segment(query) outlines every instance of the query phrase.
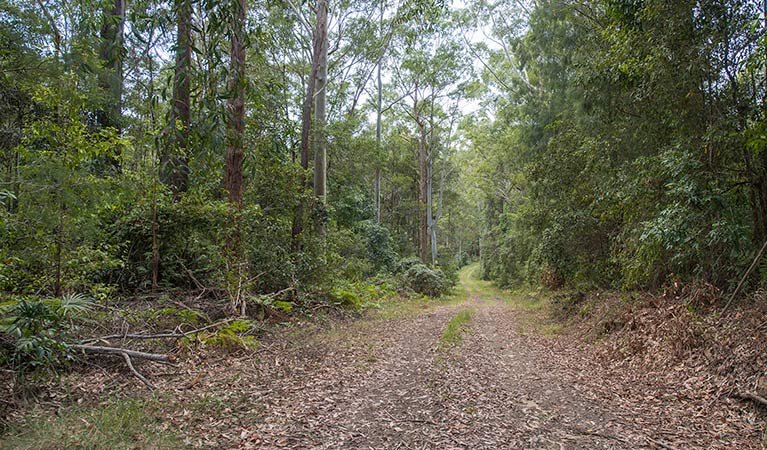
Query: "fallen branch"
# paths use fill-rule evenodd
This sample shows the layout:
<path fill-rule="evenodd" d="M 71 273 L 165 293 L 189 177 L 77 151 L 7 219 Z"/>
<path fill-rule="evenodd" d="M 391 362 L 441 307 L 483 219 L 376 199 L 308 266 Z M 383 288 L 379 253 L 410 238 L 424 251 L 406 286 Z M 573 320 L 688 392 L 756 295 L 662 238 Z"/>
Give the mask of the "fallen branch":
<path fill-rule="evenodd" d="M 72 344 L 71 348 L 83 351 L 87 353 L 102 354 L 106 354 L 118 356 L 122 356 L 125 361 L 128 368 L 137 378 L 151 390 L 156 388 L 149 380 L 136 370 L 132 362 L 132 357 L 149 360 L 162 363 L 171 363 L 176 359 L 171 355 L 166 355 L 136 351 L 122 348 L 114 347 L 94 346 L 90 345 Z"/>
<path fill-rule="evenodd" d="M 72 344 L 70 347 L 77 350 L 81 350 L 87 353 L 121 355 L 126 355 L 132 358 L 146 359 L 148 360 L 165 363 L 171 363 L 175 361 L 175 356 L 154 353 L 150 353 L 115 347 L 96 346 L 88 345 Z"/>
<path fill-rule="evenodd" d="M 267 294 L 264 294 L 259 297 L 262 299 L 273 299 L 293 290 L 294 290 L 294 286 L 291 286 L 286 288 L 279 291 Z"/>
<path fill-rule="evenodd" d="M 151 383 L 141 374 L 134 368 L 131 358 L 128 354 L 123 352 L 122 355 L 128 367 L 134 375 L 146 385 L 150 390 L 154 390 L 155 386 Z"/>
<path fill-rule="evenodd" d="M 183 262 L 181 262 L 181 264 L 182 268 L 186 271 L 196 286 L 203 291 L 205 291 L 206 287 L 200 283 L 194 275 L 192 271 L 185 266 Z"/>
<path fill-rule="evenodd" d="M 750 400 L 767 407 L 767 399 L 761 396 L 751 392 L 746 392 L 744 393 L 735 394 L 736 397 L 747 400 Z"/>

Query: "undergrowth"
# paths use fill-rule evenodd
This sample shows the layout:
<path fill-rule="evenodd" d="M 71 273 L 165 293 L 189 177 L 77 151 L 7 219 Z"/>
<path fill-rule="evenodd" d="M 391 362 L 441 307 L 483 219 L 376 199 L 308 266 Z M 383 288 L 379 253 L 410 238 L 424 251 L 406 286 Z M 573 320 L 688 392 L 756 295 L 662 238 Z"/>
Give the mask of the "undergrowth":
<path fill-rule="evenodd" d="M 173 432 L 162 429 L 159 416 L 154 414 L 154 400 L 115 400 L 103 405 L 88 407 L 77 406 L 62 409 L 58 415 L 52 416 L 41 411 L 31 413 L 24 423 L 10 430 L 0 444 L 0 448 L 29 449 L 41 450 L 74 449 L 182 449 L 182 444 Z"/>

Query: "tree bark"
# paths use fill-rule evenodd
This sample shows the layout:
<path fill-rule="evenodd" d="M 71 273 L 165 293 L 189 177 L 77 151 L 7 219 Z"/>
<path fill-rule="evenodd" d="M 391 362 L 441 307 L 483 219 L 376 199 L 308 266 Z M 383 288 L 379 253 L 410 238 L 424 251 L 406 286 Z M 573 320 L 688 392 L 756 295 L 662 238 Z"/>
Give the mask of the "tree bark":
<path fill-rule="evenodd" d="M 244 43 L 246 0 L 233 0 L 235 4 L 232 22 L 230 58 L 230 79 L 228 85 L 229 96 L 227 100 L 226 110 L 227 114 L 227 146 L 225 160 L 224 188 L 230 203 L 238 207 L 242 206 L 242 167 L 244 155 L 243 145 L 245 106 L 245 52 Z"/>
<path fill-rule="evenodd" d="M 314 96 L 322 49 L 322 43 L 319 37 L 320 33 L 318 28 L 320 23 L 318 20 L 313 33 L 313 48 L 311 65 L 309 78 L 307 82 L 306 93 L 304 100 L 302 111 L 301 152 L 301 159 L 300 163 L 304 173 L 300 176 L 299 189 L 303 189 L 307 187 L 306 171 L 308 171 L 310 154 L 310 140 L 311 132 L 312 112 L 314 104 Z M 303 230 L 304 211 L 305 207 L 303 199 L 300 198 L 296 207 L 294 214 L 291 234 L 292 248 L 295 253 L 301 249 L 300 235 L 302 234 Z"/>
<path fill-rule="evenodd" d="M 320 41 L 320 54 L 317 73 L 316 88 L 315 111 L 316 117 L 315 121 L 314 176 L 314 191 L 318 208 L 325 209 L 327 190 L 327 142 L 325 133 L 326 121 L 326 97 L 328 77 L 328 9 L 327 0 L 319 0 L 317 8 L 317 30 Z M 323 213 L 317 222 L 317 230 L 320 235 L 324 235 L 325 229 L 325 221 Z"/>
<path fill-rule="evenodd" d="M 188 160 L 188 148 L 190 132 L 190 92 L 192 44 L 191 33 L 192 23 L 192 9 L 191 0 L 175 0 L 175 7 L 177 19 L 177 34 L 173 89 L 172 107 L 169 116 L 167 134 L 168 138 L 161 160 L 163 182 L 169 185 L 175 201 L 179 199 L 180 194 L 187 190 L 189 173 Z"/>
<path fill-rule="evenodd" d="M 425 126 L 421 118 L 418 103 L 418 83 L 416 82 L 414 93 L 413 115 L 419 132 L 419 137 L 418 141 L 419 149 L 418 153 L 419 161 L 419 206 L 420 226 L 419 231 L 420 257 L 423 264 L 427 264 L 428 258 L 428 223 L 427 216 L 428 212 L 427 207 L 427 180 L 428 176 L 427 159 L 426 136 Z"/>
<path fill-rule="evenodd" d="M 377 65 L 377 94 L 376 117 L 376 164 L 374 176 L 375 218 L 376 216 L 376 223 L 381 223 L 381 174 L 382 170 L 381 151 L 382 127 L 382 80 L 381 71 L 383 59 L 383 54 Z M 379 21 L 379 32 L 382 27 L 384 10 L 384 2 L 381 1 Z"/>

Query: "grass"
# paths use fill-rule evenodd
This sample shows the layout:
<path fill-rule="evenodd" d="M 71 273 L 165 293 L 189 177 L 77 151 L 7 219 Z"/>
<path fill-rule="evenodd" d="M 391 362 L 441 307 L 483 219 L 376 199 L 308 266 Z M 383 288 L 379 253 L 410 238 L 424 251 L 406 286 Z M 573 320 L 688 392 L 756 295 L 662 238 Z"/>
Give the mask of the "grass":
<path fill-rule="evenodd" d="M 451 289 L 448 293 L 438 298 L 430 298 L 426 296 L 418 295 L 408 299 L 404 299 L 400 298 L 380 303 L 378 307 L 370 313 L 373 320 L 390 320 L 394 319 L 412 317 L 439 306 L 458 304 L 465 302 L 469 299 L 469 293 L 459 284 Z"/>
<path fill-rule="evenodd" d="M 450 320 L 447 324 L 440 338 L 440 348 L 445 348 L 459 344 L 462 340 L 463 331 L 464 325 L 469 322 L 474 311 L 470 307 L 461 311 L 452 318 Z"/>
<path fill-rule="evenodd" d="M 565 328 L 562 324 L 552 323 L 548 317 L 550 304 L 548 292 L 540 290 L 532 292 L 528 289 L 520 288 L 513 290 L 508 290 L 497 287 L 492 281 L 478 279 L 479 265 L 473 264 L 461 270 L 461 278 L 475 296 L 487 300 L 497 299 L 503 301 L 511 308 L 525 312 L 519 316 L 518 328 L 522 334 L 535 333 L 540 333 L 548 336 L 563 333 Z"/>
<path fill-rule="evenodd" d="M 507 294 L 508 296 L 505 300 L 510 306 L 529 311 L 534 311 L 542 309 L 549 304 L 549 299 L 547 295 L 542 293 L 529 292 L 525 292 L 521 290 L 512 291 Z"/>
<path fill-rule="evenodd" d="M 12 429 L 0 439 L 0 448 L 48 450 L 63 449 L 170 449 L 184 448 L 182 444 L 173 432 L 162 430 L 160 420 L 152 413 L 156 400 L 143 401 L 133 400 L 115 400 L 102 405 L 91 407 L 74 406 L 65 408 L 56 416 L 51 416 L 49 412 L 37 411 L 29 415 L 24 424 Z"/>
<path fill-rule="evenodd" d="M 389 320 L 406 317 L 411 317 L 421 313 L 435 306 L 436 302 L 427 297 L 419 296 L 411 299 L 399 299 L 385 302 L 380 304 L 379 308 L 370 313 L 372 318 L 376 320 Z"/>

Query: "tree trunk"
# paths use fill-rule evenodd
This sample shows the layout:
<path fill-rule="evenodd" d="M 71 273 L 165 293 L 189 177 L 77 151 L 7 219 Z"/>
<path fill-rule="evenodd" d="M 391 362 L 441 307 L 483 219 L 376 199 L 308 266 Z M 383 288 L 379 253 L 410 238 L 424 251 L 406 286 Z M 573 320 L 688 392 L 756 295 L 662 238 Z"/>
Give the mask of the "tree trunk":
<path fill-rule="evenodd" d="M 479 261 L 480 277 L 484 279 L 484 271 L 483 248 L 482 235 L 482 231 L 480 230 L 479 238 L 478 242 L 479 248 Z"/>
<path fill-rule="evenodd" d="M 110 8 L 106 8 L 103 12 L 103 23 L 100 31 L 101 43 L 99 54 L 104 66 L 104 71 L 99 78 L 99 86 L 106 94 L 105 104 L 102 110 L 96 112 L 96 117 L 100 126 L 113 128 L 120 132 L 122 124 L 123 60 L 125 13 L 125 0 L 114 0 Z M 114 168 L 119 170 L 119 157 L 120 149 L 116 148 L 115 156 L 110 158 L 110 163 Z"/>
<path fill-rule="evenodd" d="M 453 127 L 455 118 L 451 118 L 450 127 L 445 146 L 441 168 L 438 192 L 438 203 L 436 215 L 432 216 L 433 206 L 433 202 L 430 201 L 429 211 L 430 217 L 433 217 L 430 224 L 432 260 L 435 265 L 437 261 L 437 230 L 438 224 L 442 216 L 443 208 L 444 187 L 447 173 L 446 170 L 447 166 L 446 162 L 451 143 Z M 429 160 L 429 193 L 432 193 L 433 180 L 432 179 L 432 157 Z M 433 149 L 438 148 L 435 141 L 433 132 L 434 128 L 433 117 L 433 99 L 432 101 L 432 114 L 431 118 L 432 134 L 431 145 Z M 449 247 L 449 241 L 446 240 L 446 247 Z"/>
<path fill-rule="evenodd" d="M 167 133 L 168 139 L 163 153 L 161 162 L 163 177 L 163 182 L 170 186 L 174 200 L 177 201 L 181 193 L 187 190 L 189 173 L 188 160 L 188 148 L 190 132 L 190 92 L 192 44 L 191 33 L 192 23 L 192 9 L 191 0 L 175 0 L 175 7 L 177 18 L 177 33 L 172 106 L 169 117 Z"/>
<path fill-rule="evenodd" d="M 377 65 L 377 94 L 376 117 L 376 164 L 374 176 L 374 186 L 375 208 L 376 223 L 381 223 L 381 174 L 382 170 L 381 151 L 382 127 L 382 83 L 381 68 L 383 60 L 383 54 Z M 382 0 L 381 4 L 379 20 L 379 32 L 382 27 L 384 10 L 384 4 Z"/>
<path fill-rule="evenodd" d="M 436 226 L 433 215 L 433 195 L 432 191 L 433 186 L 432 173 L 432 159 L 427 157 L 427 206 L 426 210 L 427 226 L 429 231 L 430 239 L 431 260 L 432 265 L 436 265 L 437 259 Z"/>
<path fill-rule="evenodd" d="M 304 100 L 302 111 L 301 154 L 301 166 L 304 172 L 300 179 L 299 188 L 303 189 L 307 187 L 306 171 L 308 170 L 310 153 L 310 142 L 312 115 L 312 111 L 314 103 L 314 95 L 322 50 L 322 43 L 320 38 L 319 19 L 313 33 L 313 47 L 312 60 L 309 78 L 307 82 L 306 93 Z M 304 200 L 300 198 L 296 207 L 294 214 L 291 234 L 292 248 L 295 253 L 301 249 L 300 236 L 303 232 L 304 206 Z"/>
<path fill-rule="evenodd" d="M 6 208 L 9 213 L 15 213 L 18 206 L 18 200 L 20 192 L 20 154 L 18 150 L 23 131 L 23 123 L 24 107 L 23 102 L 19 99 L 16 104 L 16 120 L 14 125 L 15 129 L 13 136 L 9 137 L 7 141 L 2 142 L 4 154 L 7 154 L 7 168 L 5 180 L 6 186 L 9 187 L 12 197 L 6 199 Z"/>
<path fill-rule="evenodd" d="M 246 263 L 244 257 L 241 244 L 242 240 L 241 224 L 242 192 L 243 175 L 242 170 L 244 154 L 245 83 L 245 50 L 244 46 L 246 11 L 246 0 L 233 0 L 233 11 L 231 35 L 230 64 L 230 78 L 228 83 L 227 116 L 227 145 L 225 161 L 224 187 L 229 203 L 236 208 L 233 227 L 233 232 L 227 243 L 231 258 L 236 286 L 230 286 L 229 293 L 233 313 L 245 314 L 246 304 L 243 297 L 242 289 Z"/>
<path fill-rule="evenodd" d="M 427 154 L 427 224 L 429 229 L 432 266 L 437 264 L 437 220 L 434 216 L 433 187 L 433 161 L 435 156 L 434 152 L 437 148 L 435 136 L 436 136 L 436 127 L 434 121 L 435 94 L 434 87 L 432 87 L 429 122 L 430 128 L 430 136 Z"/>
<path fill-rule="evenodd" d="M 315 121 L 314 178 L 314 192 L 317 202 L 317 207 L 324 210 L 326 201 L 327 189 L 327 144 L 325 132 L 326 120 L 326 100 L 328 68 L 328 29 L 328 9 L 327 0 L 319 0 L 317 14 L 317 30 L 320 41 L 320 54 L 317 73 L 316 88 L 315 111 L 316 117 Z M 325 229 L 325 223 L 324 214 L 321 214 L 317 224 L 317 230 L 320 235 L 324 235 Z"/>
<path fill-rule="evenodd" d="M 235 4 L 232 23 L 230 61 L 230 79 L 228 85 L 228 96 L 226 108 L 227 116 L 227 145 L 225 161 L 224 189 L 231 204 L 241 207 L 242 203 L 242 168 L 244 153 L 243 144 L 245 105 L 245 59 L 244 36 L 246 0 L 234 0 Z"/>
<path fill-rule="evenodd" d="M 55 244 L 54 253 L 55 272 L 54 289 L 54 295 L 57 297 L 61 297 L 63 293 L 63 276 L 62 251 L 64 236 L 64 219 L 66 208 L 63 200 L 57 194 L 55 197 L 59 203 L 58 222 L 54 229 L 54 240 Z"/>
<path fill-rule="evenodd" d="M 420 257 L 423 264 L 427 264 L 428 258 L 428 227 L 427 216 L 428 212 L 427 207 L 427 180 L 428 176 L 427 169 L 427 159 L 426 136 L 425 125 L 421 119 L 418 104 L 418 83 L 415 84 L 414 97 L 413 115 L 419 131 L 419 150 L 418 154 L 419 158 L 419 206 L 420 226 L 419 233 Z"/>
<path fill-rule="evenodd" d="M 160 175 L 161 167 L 155 166 L 153 169 L 151 188 L 152 192 L 151 196 L 152 202 L 152 273 L 151 277 L 152 281 L 152 290 L 157 291 L 159 287 L 161 254 L 160 253 L 160 226 L 158 218 L 158 186 Z M 155 75 L 153 61 L 152 57 L 148 57 L 148 69 L 149 75 L 147 95 L 149 99 L 154 98 L 155 92 L 154 79 Z M 156 129 L 157 123 L 155 109 L 155 102 L 150 102 L 149 114 L 151 129 Z M 152 154 L 152 161 L 155 163 L 163 158 L 160 154 L 159 143 L 155 141 L 154 151 Z M 147 41 L 147 45 L 144 56 L 148 55 L 154 33 L 153 29 Z"/>

